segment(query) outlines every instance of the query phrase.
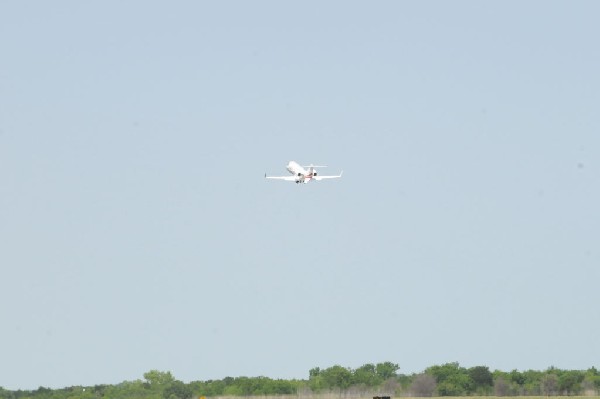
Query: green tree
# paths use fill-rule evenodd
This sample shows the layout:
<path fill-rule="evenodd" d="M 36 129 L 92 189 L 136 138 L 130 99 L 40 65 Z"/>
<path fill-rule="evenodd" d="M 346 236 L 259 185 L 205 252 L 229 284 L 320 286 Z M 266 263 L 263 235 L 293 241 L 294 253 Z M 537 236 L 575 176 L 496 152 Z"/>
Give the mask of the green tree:
<path fill-rule="evenodd" d="M 515 369 L 510 372 L 510 381 L 521 386 L 523 386 L 525 382 L 525 376 L 517 370 Z"/>
<path fill-rule="evenodd" d="M 543 393 L 542 390 L 541 385 L 544 374 L 543 372 L 534 370 L 529 370 L 521 372 L 523 378 L 522 391 L 518 394 L 527 395 L 538 395 Z"/>
<path fill-rule="evenodd" d="M 581 393 L 581 385 L 586 375 L 582 372 L 573 370 L 574 371 L 565 371 L 560 374 L 558 378 L 558 391 L 563 394 L 569 395 L 573 395 Z"/>
<path fill-rule="evenodd" d="M 243 396 L 243 393 L 242 388 L 236 385 L 228 385 L 224 390 L 223 395 L 226 396 Z"/>
<path fill-rule="evenodd" d="M 389 380 L 387 379 L 397 376 L 397 372 L 400 368 L 399 365 L 391 362 L 386 362 L 382 363 L 378 363 L 375 367 L 376 375 L 380 378 L 381 381 Z"/>
<path fill-rule="evenodd" d="M 594 389 L 599 390 L 600 390 L 600 373 L 594 366 L 586 371 L 586 375 L 585 379 L 589 382 Z"/>
<path fill-rule="evenodd" d="M 151 370 L 143 374 L 146 381 L 152 386 L 165 386 L 175 381 L 175 379 L 170 372 L 163 372 L 156 370 Z"/>
<path fill-rule="evenodd" d="M 454 375 L 459 374 L 463 372 L 461 368 L 457 362 L 451 362 L 453 363 L 448 363 L 441 365 L 435 365 L 430 367 L 425 370 L 426 373 L 435 377 L 437 383 L 441 383 L 445 381 L 450 377 Z"/>
<path fill-rule="evenodd" d="M 319 367 L 315 367 L 309 371 L 309 377 L 308 386 L 311 390 L 313 392 L 319 392 L 325 388 L 325 384 L 323 378 L 322 373 Z"/>
<path fill-rule="evenodd" d="M 309 379 L 313 377 L 318 377 L 321 371 L 319 367 L 316 367 L 309 370 Z"/>
<path fill-rule="evenodd" d="M 162 399 L 161 391 L 156 388 L 151 388 L 150 383 L 145 383 L 140 380 L 128 381 L 115 385 L 108 385 L 103 391 L 103 397 L 114 399 Z"/>
<path fill-rule="evenodd" d="M 468 369 L 468 374 L 473 382 L 474 386 L 474 390 L 482 394 L 490 394 L 493 384 L 493 376 L 488 367 L 486 366 L 476 366 Z"/>
<path fill-rule="evenodd" d="M 469 376 L 463 373 L 458 373 L 450 376 L 442 382 L 438 384 L 437 389 L 440 396 L 464 396 L 471 392 L 473 387 L 472 381 Z"/>
<path fill-rule="evenodd" d="M 223 396 L 226 385 L 223 380 L 209 380 L 204 382 L 200 381 L 195 381 L 191 383 L 192 388 L 194 393 L 200 396 L 204 396 L 208 397 L 213 396 Z"/>
<path fill-rule="evenodd" d="M 298 385 L 296 381 L 278 380 L 274 380 L 276 381 L 271 381 L 271 386 L 272 386 L 271 390 L 266 395 L 288 395 L 295 394 L 297 391 Z"/>
<path fill-rule="evenodd" d="M 593 368 L 588 369 L 585 373 L 584 379 L 581 385 L 583 390 L 585 390 L 584 394 L 586 395 L 592 393 L 598 394 L 600 389 L 600 374 L 596 368 L 592 367 Z"/>
<path fill-rule="evenodd" d="M 352 374 L 350 370 L 339 365 L 335 365 L 331 367 L 326 369 L 321 372 L 321 376 L 323 377 L 323 381 L 326 388 L 337 388 L 341 390 L 347 389 L 351 385 L 352 379 Z"/>
<path fill-rule="evenodd" d="M 382 380 L 380 376 L 376 373 L 376 369 L 375 365 L 371 364 L 366 364 L 353 371 L 352 385 L 363 385 L 369 387 L 373 387 L 380 384 Z"/>
<path fill-rule="evenodd" d="M 167 385 L 163 391 L 163 399 L 187 399 L 192 397 L 193 393 L 192 388 L 181 381 L 177 380 L 174 380 Z"/>
<path fill-rule="evenodd" d="M 433 366 L 426 369 L 426 374 L 432 375 L 436 379 L 438 394 L 441 396 L 461 396 L 473 391 L 474 384 L 466 369 L 462 367 L 456 362 L 447 364 Z"/>

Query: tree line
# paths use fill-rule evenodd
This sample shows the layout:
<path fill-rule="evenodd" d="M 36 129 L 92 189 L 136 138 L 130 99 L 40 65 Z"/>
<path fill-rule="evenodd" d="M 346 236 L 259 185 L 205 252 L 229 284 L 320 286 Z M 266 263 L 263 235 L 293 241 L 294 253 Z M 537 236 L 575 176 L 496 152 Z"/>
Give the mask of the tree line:
<path fill-rule="evenodd" d="M 127 381 L 113 385 L 77 386 L 59 389 L 41 387 L 35 390 L 7 390 L 0 387 L 0 399 L 188 399 L 205 397 L 240 396 L 271 396 L 290 395 L 305 397 L 317 394 L 335 394 L 345 398 L 355 398 L 377 396 L 402 396 L 421 397 L 444 396 L 517 396 L 598 395 L 600 391 L 600 372 L 594 367 L 584 370 L 564 370 L 553 367 L 543 371 L 530 370 L 524 371 L 513 370 L 509 372 L 496 370 L 491 372 L 487 366 L 461 367 L 457 362 L 431 366 L 420 373 L 402 374 L 398 365 L 390 361 L 376 364 L 369 363 L 355 369 L 336 365 L 322 369 L 318 367 L 311 369 L 307 380 L 295 380 L 273 379 L 266 377 L 226 377 L 220 380 L 193 381 L 185 383 L 175 378 L 170 372 L 151 370 L 143 375 L 144 380 Z"/>

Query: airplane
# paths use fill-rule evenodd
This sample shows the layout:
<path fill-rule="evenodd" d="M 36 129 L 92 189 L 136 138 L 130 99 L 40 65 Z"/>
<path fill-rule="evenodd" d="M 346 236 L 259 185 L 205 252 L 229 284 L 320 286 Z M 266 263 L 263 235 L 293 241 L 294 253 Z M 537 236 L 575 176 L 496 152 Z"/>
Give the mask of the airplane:
<path fill-rule="evenodd" d="M 341 178 L 343 171 L 339 175 L 325 176 L 319 175 L 315 169 L 316 168 L 321 168 L 327 166 L 319 166 L 315 165 L 303 166 L 294 161 L 290 161 L 287 165 L 286 168 L 292 176 L 267 176 L 265 172 L 265 179 L 274 179 L 288 181 L 293 181 L 298 184 L 301 183 L 307 183 L 312 180 L 320 181 L 326 179 Z"/>

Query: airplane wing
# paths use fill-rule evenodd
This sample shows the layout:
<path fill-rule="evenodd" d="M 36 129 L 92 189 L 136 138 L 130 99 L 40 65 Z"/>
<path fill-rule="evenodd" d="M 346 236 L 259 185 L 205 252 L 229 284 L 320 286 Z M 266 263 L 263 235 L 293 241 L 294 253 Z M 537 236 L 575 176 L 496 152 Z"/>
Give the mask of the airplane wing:
<path fill-rule="evenodd" d="M 326 179 L 340 178 L 342 177 L 343 171 L 338 175 L 326 176 L 319 175 L 313 176 L 313 179 L 318 181 Z"/>
<path fill-rule="evenodd" d="M 271 179 L 289 181 L 296 181 L 296 177 L 294 176 L 267 176 L 265 173 L 265 178 L 267 179 Z"/>

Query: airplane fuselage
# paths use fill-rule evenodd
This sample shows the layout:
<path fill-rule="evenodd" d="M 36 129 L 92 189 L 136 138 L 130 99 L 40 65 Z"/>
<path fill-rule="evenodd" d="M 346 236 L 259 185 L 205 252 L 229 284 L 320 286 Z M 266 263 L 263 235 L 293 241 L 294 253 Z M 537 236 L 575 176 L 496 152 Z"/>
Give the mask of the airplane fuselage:
<path fill-rule="evenodd" d="M 307 183 L 312 180 L 321 181 L 319 180 L 339 178 L 343 175 L 342 174 L 330 176 L 325 176 L 317 173 L 316 168 L 325 167 L 311 164 L 304 167 L 294 161 L 289 161 L 286 167 L 287 171 L 293 176 L 268 176 L 265 172 L 265 179 L 274 179 L 288 181 L 292 181 L 296 183 Z"/>
<path fill-rule="evenodd" d="M 291 160 L 286 167 L 289 173 L 295 176 L 297 183 L 308 183 L 316 174 L 316 172 L 311 166 L 308 171 L 296 162 Z"/>

